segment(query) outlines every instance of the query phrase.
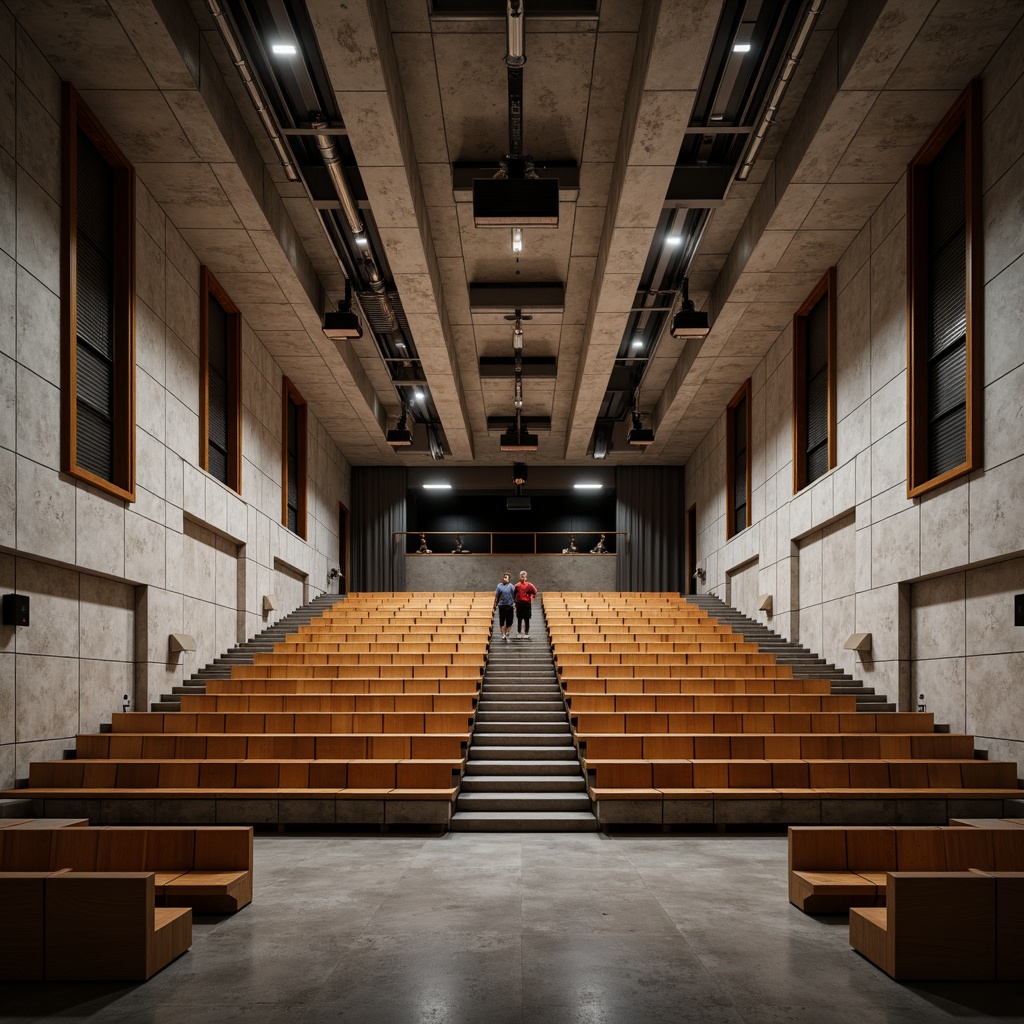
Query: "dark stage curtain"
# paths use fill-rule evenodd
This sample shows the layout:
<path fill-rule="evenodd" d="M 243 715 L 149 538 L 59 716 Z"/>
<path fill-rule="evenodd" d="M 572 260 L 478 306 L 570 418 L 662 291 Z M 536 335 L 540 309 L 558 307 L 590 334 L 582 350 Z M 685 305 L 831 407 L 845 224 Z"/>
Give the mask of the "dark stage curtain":
<path fill-rule="evenodd" d="M 407 474 L 405 468 L 353 467 L 352 477 L 351 589 L 361 591 L 405 591 L 404 537 L 395 538 L 395 533 L 406 531 L 406 506 Z"/>
<path fill-rule="evenodd" d="M 616 563 L 616 586 L 621 591 L 681 592 L 684 584 L 684 469 L 676 466 L 657 467 L 616 467 L 616 531 L 629 531 L 629 543 L 619 542 Z"/>

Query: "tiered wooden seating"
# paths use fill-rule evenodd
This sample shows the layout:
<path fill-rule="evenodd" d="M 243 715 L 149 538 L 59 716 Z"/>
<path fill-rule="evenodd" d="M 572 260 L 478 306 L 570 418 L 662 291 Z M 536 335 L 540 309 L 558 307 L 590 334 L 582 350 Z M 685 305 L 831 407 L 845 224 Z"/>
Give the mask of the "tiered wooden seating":
<path fill-rule="evenodd" d="M 884 905 L 886 898 L 886 875 L 890 872 L 936 872 L 976 870 L 1009 872 L 1024 871 L 1024 829 L 951 826 L 925 827 L 850 826 L 794 827 L 789 828 L 789 901 L 806 913 L 843 913 L 853 907 Z"/>
<path fill-rule="evenodd" d="M 238 822 L 447 825 L 465 762 L 487 650 L 493 605 L 491 594 L 416 594 L 351 596 L 268 652 L 256 654 L 252 665 L 233 667 L 231 679 L 208 681 L 206 695 L 183 697 L 180 711 L 114 714 L 110 732 L 79 735 L 75 759 L 31 764 L 28 788 L 16 791 L 52 808 L 88 798 L 93 821 L 153 820 Z"/>
<path fill-rule="evenodd" d="M 546 594 L 545 611 L 563 695 L 600 824 L 815 823 L 828 820 L 933 822 L 964 813 L 1000 814 L 1004 801 L 1019 796 L 1015 763 L 975 760 L 973 737 L 936 732 L 931 714 L 858 712 L 855 697 L 832 694 L 828 680 L 793 679 L 792 671 L 677 595 L 623 594 Z"/>

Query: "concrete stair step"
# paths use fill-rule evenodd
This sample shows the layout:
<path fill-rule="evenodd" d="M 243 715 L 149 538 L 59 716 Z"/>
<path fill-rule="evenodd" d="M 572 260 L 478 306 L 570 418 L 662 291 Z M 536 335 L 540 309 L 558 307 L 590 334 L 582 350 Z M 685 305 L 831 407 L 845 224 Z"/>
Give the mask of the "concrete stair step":
<path fill-rule="evenodd" d="M 513 745 L 492 746 L 472 743 L 469 752 L 470 759 L 483 761 L 496 760 L 502 761 L 507 760 L 528 761 L 526 760 L 549 761 L 569 760 L 578 766 L 578 758 L 575 748 L 570 745 L 561 746 Z"/>
<path fill-rule="evenodd" d="M 561 733 L 537 733 L 517 731 L 513 732 L 489 733 L 473 732 L 472 746 L 490 747 L 497 746 L 515 747 L 557 745 L 560 740 L 571 744 L 571 733 L 566 725 Z"/>
<path fill-rule="evenodd" d="M 597 820 L 591 812 L 564 812 L 522 811 L 499 812 L 491 811 L 456 811 L 452 818 L 450 827 L 452 831 L 466 832 L 597 832 Z"/>
<path fill-rule="evenodd" d="M 515 811 L 519 810 L 532 811 L 590 811 L 590 800 L 584 791 L 583 795 L 557 792 L 535 792 L 515 793 L 511 792 L 491 793 L 472 793 L 461 793 L 456 802 L 456 811 Z"/>
<path fill-rule="evenodd" d="M 581 769 L 577 758 L 554 760 L 536 759 L 530 760 L 507 758 L 484 759 L 486 760 L 473 759 L 470 751 L 471 759 L 466 761 L 466 773 L 464 778 L 472 776 L 550 776 L 581 778 Z"/>
<path fill-rule="evenodd" d="M 462 779 L 461 793 L 494 792 L 581 792 L 585 794 L 586 790 L 585 780 L 581 776 L 535 775 L 467 775 Z"/>
<path fill-rule="evenodd" d="M 514 718 L 495 722 L 483 722 L 477 721 L 474 731 L 474 736 L 488 736 L 494 734 L 503 736 L 528 733 L 538 735 L 562 735 L 566 733 L 566 727 L 564 722 L 534 722 Z"/>

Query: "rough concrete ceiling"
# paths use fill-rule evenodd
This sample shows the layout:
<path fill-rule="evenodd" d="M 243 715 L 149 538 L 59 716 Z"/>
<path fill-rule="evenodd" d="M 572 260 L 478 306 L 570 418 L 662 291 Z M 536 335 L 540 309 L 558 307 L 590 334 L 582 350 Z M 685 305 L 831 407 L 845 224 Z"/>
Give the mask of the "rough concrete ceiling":
<path fill-rule="evenodd" d="M 722 0 L 604 0 L 597 20 L 527 19 L 524 105 L 526 149 L 538 160 L 573 160 L 579 165 L 579 197 L 560 203 L 559 227 L 526 229 L 522 256 L 511 254 L 508 229 L 476 229 L 470 203 L 452 191 L 453 162 L 498 160 L 508 149 L 504 19 L 432 19 L 427 0 L 305 0 L 317 42 L 450 449 L 452 463 L 485 465 L 508 462 L 486 420 L 512 413 L 512 379 L 480 378 L 479 358 L 511 354 L 511 329 L 501 314 L 470 311 L 469 283 L 559 281 L 566 286 L 563 312 L 539 314 L 526 327 L 525 354 L 556 357 L 558 376 L 525 381 L 525 413 L 552 421 L 530 463 L 556 465 L 583 462 L 642 273 L 656 238 L 672 173 L 723 6 Z M 713 212 L 690 268 L 690 295 L 712 314 L 713 332 L 700 344 L 661 339 L 642 384 L 641 407 L 656 427 L 656 442 L 642 454 L 618 447 L 606 463 L 683 463 L 825 271 L 853 244 L 942 114 L 1022 17 L 1021 0 L 825 0 L 795 76 L 748 180 L 735 182 Z M 211 267 L 352 464 L 423 464 L 429 454 L 392 451 L 382 435 L 399 402 L 372 338 L 338 346 L 326 340 L 318 326 L 324 302 L 340 298 L 344 276 L 303 185 L 287 180 L 203 0 L 6 0 L 61 75 L 72 81 L 134 162 L 140 178 L 202 262 Z"/>

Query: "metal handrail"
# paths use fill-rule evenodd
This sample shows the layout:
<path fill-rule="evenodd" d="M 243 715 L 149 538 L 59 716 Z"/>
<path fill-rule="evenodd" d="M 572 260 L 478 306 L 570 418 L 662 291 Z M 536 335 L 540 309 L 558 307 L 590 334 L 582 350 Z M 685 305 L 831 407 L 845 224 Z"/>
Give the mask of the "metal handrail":
<path fill-rule="evenodd" d="M 537 538 L 542 537 L 565 537 L 568 545 L 561 553 L 570 553 L 571 544 L 575 540 L 577 544 L 576 553 L 583 554 L 592 554 L 591 546 L 595 546 L 602 534 L 605 538 L 623 537 L 628 544 L 630 537 L 629 531 L 602 530 L 591 530 L 579 532 L 565 531 L 522 531 L 395 531 L 392 536 L 396 544 L 410 537 L 428 539 L 433 538 L 452 538 L 454 542 L 460 542 L 462 538 L 487 538 L 487 551 L 464 549 L 465 554 L 523 554 L 531 552 L 494 551 L 494 537 L 532 537 L 532 554 L 537 554 Z M 458 544 L 452 550 L 436 551 L 429 549 L 425 551 L 407 552 L 407 554 L 440 554 L 463 553 Z M 593 538 L 594 544 L 580 544 L 580 538 Z M 614 554 L 614 550 L 601 553 Z"/>

